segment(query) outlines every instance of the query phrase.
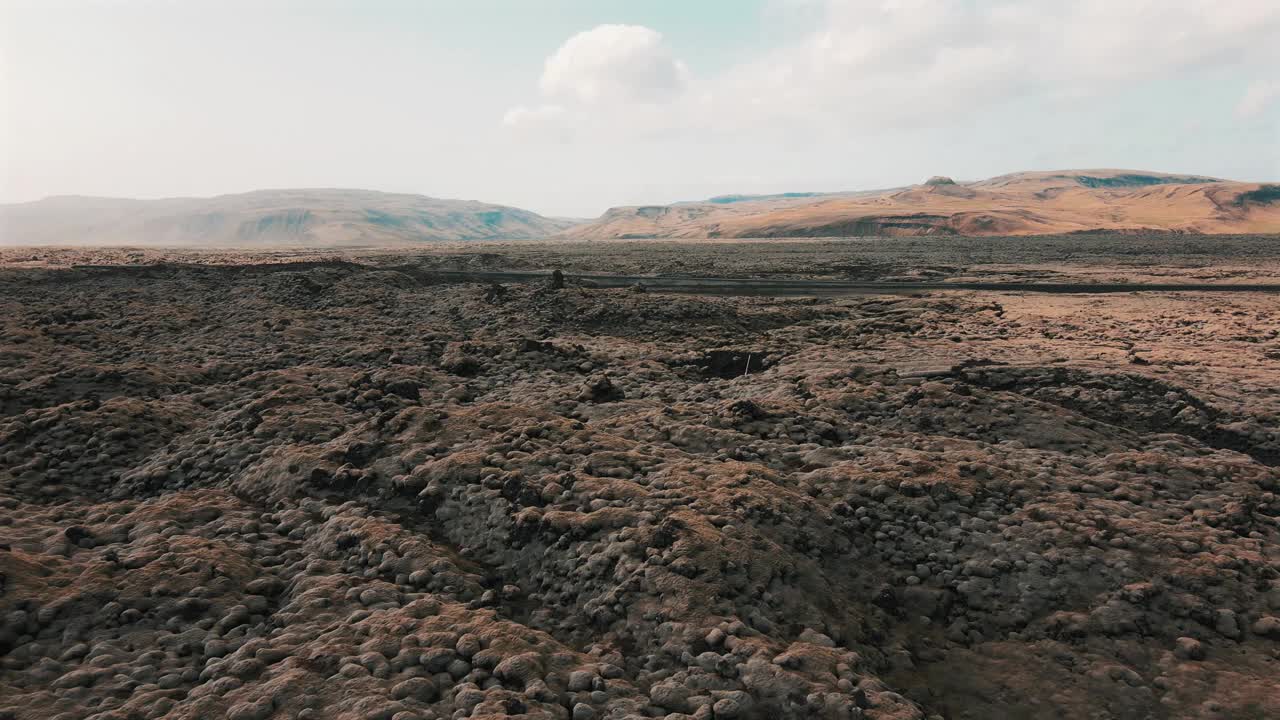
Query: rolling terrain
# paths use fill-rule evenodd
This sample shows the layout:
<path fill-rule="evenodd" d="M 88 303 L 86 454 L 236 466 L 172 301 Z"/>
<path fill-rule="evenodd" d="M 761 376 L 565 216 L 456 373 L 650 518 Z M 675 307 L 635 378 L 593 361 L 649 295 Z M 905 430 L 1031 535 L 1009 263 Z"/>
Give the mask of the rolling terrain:
<path fill-rule="evenodd" d="M 146 200 L 65 196 L 27 203 L 0 205 L 0 245 L 116 245 L 192 247 L 247 247 L 276 244 L 328 247 L 362 245 L 397 245 L 420 242 L 507 238 L 518 239 L 545 237 L 567 228 L 572 222 L 548 218 L 522 209 L 473 201 L 445 200 L 416 195 L 337 189 L 305 189 L 301 190 L 267 190 L 205 198 Z"/>
<path fill-rule="evenodd" d="M 595 221 L 571 227 L 565 234 L 576 239 L 664 237 L 703 238 L 960 235 L 978 236 L 1051 234 L 1091 231 L 1221 233 L 1280 233 L 1280 187 L 1271 185 L 1230 181 L 1207 177 L 1124 170 L 1077 170 L 1018 173 L 961 184 L 939 176 L 920 185 L 874 192 L 827 194 L 792 193 L 768 196 L 726 196 L 699 202 L 612 208 Z"/>
<path fill-rule="evenodd" d="M 1280 245 L 1263 236 L 1096 236 L 1060 238 L 884 238 L 817 242 L 515 243 L 370 251 L 27 248 L 0 248 L 0 720 L 502 720 L 1042 720 L 1246 720 L 1280 717 L 1280 433 L 1280 322 L 1275 295 L 1217 288 L 1061 295 L 952 287 L 898 295 L 802 297 L 675 295 L 658 286 L 599 287 L 582 273 L 658 267 L 689 274 L 898 278 L 911 269 L 938 278 L 1085 280 L 1122 274 L 1137 282 L 1280 277 Z M 447 280 L 456 269 L 544 272 L 521 282 Z"/>

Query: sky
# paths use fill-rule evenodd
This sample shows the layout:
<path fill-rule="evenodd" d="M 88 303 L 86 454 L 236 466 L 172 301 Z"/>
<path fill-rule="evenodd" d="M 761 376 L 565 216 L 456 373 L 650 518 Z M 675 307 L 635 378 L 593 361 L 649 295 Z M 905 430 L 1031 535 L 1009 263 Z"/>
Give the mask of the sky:
<path fill-rule="evenodd" d="M 1201 174 L 1251 181 L 1280 181 L 1280 2 L 1265 0 L 427 0 L 252 0 L 0 0 L 0 203 L 71 194 L 122 197 L 204 196 L 266 188 L 347 187 L 496 202 L 557 216 L 595 217 L 611 206 L 666 203 L 724 194 L 875 189 L 914 183 L 936 174 L 967 181 L 1022 170 L 1114 167 Z"/>

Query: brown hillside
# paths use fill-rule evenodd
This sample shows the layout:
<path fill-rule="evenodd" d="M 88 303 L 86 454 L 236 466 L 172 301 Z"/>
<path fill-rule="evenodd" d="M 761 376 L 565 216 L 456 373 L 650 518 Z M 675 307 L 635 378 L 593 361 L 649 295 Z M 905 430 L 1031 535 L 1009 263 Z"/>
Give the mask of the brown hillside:
<path fill-rule="evenodd" d="M 1018 173 L 970 183 L 950 183 L 939 177 L 920 185 L 873 193 L 749 199 L 731 203 L 702 202 L 611 209 L 598 220 L 571 228 L 565 235 L 582 239 L 641 237 L 792 237 L 955 234 L 962 235 L 1008 235 L 1051 234 L 1094 230 L 1127 231 L 1161 230 L 1200 233 L 1280 233 L 1280 191 L 1277 186 L 1221 180 L 1215 178 L 1121 170 L 1082 170 Z"/>

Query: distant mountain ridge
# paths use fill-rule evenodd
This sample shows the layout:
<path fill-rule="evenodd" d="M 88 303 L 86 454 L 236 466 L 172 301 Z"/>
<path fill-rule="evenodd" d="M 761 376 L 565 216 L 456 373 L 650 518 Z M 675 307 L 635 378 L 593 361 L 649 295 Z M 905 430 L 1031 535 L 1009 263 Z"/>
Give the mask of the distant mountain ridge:
<path fill-rule="evenodd" d="M 285 189 L 257 191 L 206 198 L 179 198 L 144 200 L 72 196 L 58 196 L 28 203 L 0 205 L 0 245 L 123 245 L 231 247 L 278 244 L 324 247 L 351 245 L 393 245 L 435 241 L 544 238 L 571 227 L 572 221 L 548 218 L 523 209 L 474 201 L 445 200 L 416 195 L 340 189 Z"/>
<path fill-rule="evenodd" d="M 645 238 L 709 238 L 946 235 L 1021 235 L 1100 231 L 1132 232 L 1163 231 L 1202 233 L 1280 233 L 1280 185 L 1238 182 L 1205 176 L 1128 170 L 1103 169 L 1026 172 L 1014 173 L 974 182 L 957 182 L 939 175 L 921 184 L 885 190 L 841 193 L 787 193 L 757 196 L 725 195 L 698 202 L 611 208 L 595 221 L 570 227 L 563 236 L 576 239 Z"/>
<path fill-rule="evenodd" d="M 411 245 L 425 242 L 503 239 L 752 238 L 935 235 L 1021 235 L 1100 231 L 1129 232 L 1164 231 L 1199 233 L 1280 233 L 1280 184 L 1245 183 L 1198 175 L 1106 169 L 1023 172 L 963 183 L 938 175 L 918 185 L 879 190 L 836 192 L 792 192 L 763 195 L 722 195 L 699 201 L 611 208 L 595 220 L 547 217 L 524 209 L 475 201 L 437 199 L 419 195 L 343 189 L 278 189 L 210 197 L 145 200 L 59 195 L 35 202 L 0 205 L 0 245 L 90 245 L 198 247 L 251 247 L 267 245 L 318 247 Z"/>

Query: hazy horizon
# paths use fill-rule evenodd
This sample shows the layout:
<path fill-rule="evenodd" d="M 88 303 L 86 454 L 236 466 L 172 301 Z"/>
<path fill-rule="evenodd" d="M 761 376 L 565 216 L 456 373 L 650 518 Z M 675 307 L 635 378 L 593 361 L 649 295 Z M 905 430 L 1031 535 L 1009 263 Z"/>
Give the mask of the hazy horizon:
<path fill-rule="evenodd" d="M 264 187 L 208 195 L 130 196 L 67 194 L 49 195 L 29 200 L 0 203 L 9 206 L 65 199 L 103 200 L 114 201 L 165 201 L 204 200 L 245 195 L 295 192 L 318 193 L 326 192 L 418 196 L 436 200 L 446 200 L 514 206 L 504 203 L 497 203 L 483 198 L 426 196 L 419 193 L 389 191 L 365 187 Z M 787 194 L 804 195 L 836 195 L 848 193 L 887 191 L 922 183 L 931 178 L 920 178 L 916 181 L 893 187 L 840 188 L 817 190 L 806 189 L 784 190 L 768 193 L 741 193 L 727 192 L 709 196 L 684 198 L 672 202 L 696 202 L 728 197 L 768 197 Z M 1203 175 L 1199 173 L 1184 173 L 1138 168 L 1030 168 L 995 175 L 990 178 L 972 178 L 941 176 L 959 183 L 979 182 L 1005 175 L 1065 170 L 1080 171 L 1115 171 L 1154 172 L 1162 174 L 1192 176 Z M 538 213 L 548 217 L 575 217 L 543 213 Z M 1238 180 L 1235 178 L 1214 178 L 1226 181 Z M 634 203 L 629 206 L 642 206 L 650 203 Z M 584 216 L 574 219 L 592 219 Z M 606 210 L 621 206 L 609 206 Z"/>
<path fill-rule="evenodd" d="M 988 3 L 965 0 L 759 0 L 699 3 L 556 0 L 535 4 L 491 0 L 463 3 L 5 2 L 0 7 L 0 204 L 71 195 L 139 199 L 216 196 L 265 189 L 350 188 L 503 204 L 558 217 L 595 217 L 610 207 L 703 199 L 719 195 L 868 190 L 918 183 L 935 174 L 973 181 L 1016 171 L 1103 167 L 1195 174 L 1250 181 L 1280 180 L 1280 83 L 1273 75 L 1280 57 L 1280 4 L 1255 0 L 1219 5 L 1206 0 Z"/>

